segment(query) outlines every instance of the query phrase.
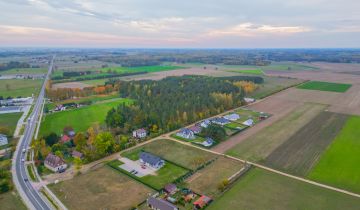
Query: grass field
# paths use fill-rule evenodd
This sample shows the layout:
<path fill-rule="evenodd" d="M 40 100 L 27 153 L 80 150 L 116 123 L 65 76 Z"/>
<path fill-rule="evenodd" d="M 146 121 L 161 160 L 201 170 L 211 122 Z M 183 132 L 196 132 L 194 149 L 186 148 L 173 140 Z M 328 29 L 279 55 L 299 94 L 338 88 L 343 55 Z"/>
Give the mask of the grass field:
<path fill-rule="evenodd" d="M 324 91 L 337 92 L 345 92 L 353 85 L 349 84 L 333 83 L 327 82 L 315 81 L 311 81 L 300 85 L 300 86 L 297 87 L 301 89 L 316 90 Z"/>
<path fill-rule="evenodd" d="M 231 70 L 231 72 L 234 72 L 246 74 L 262 75 L 264 74 L 262 70 L 260 69 L 245 69 L 243 70 Z"/>
<path fill-rule="evenodd" d="M 95 123 L 99 123 L 100 124 L 104 123 L 107 113 L 110 109 L 122 103 L 131 103 L 131 100 L 127 99 L 120 99 L 105 103 L 101 103 L 67 111 L 63 111 L 50 114 L 46 115 L 42 124 L 40 128 L 40 135 L 45 135 L 51 132 L 55 132 L 60 134 L 65 126 L 72 126 L 76 132 L 82 131 L 86 131 L 89 127 Z"/>
<path fill-rule="evenodd" d="M 15 194 L 15 192 L 8 192 L 6 193 L 0 194 L 0 209 L 3 210 L 25 210 L 27 209 L 25 205 L 23 203 L 19 195 Z"/>
<path fill-rule="evenodd" d="M 265 66 L 245 65 L 219 65 L 219 67 L 227 69 L 237 69 L 241 68 L 252 69 L 257 69 L 265 71 L 268 70 L 284 71 L 301 70 L 316 70 L 319 68 L 312 66 L 299 63 L 289 62 L 274 62 L 269 65 Z"/>
<path fill-rule="evenodd" d="M 286 116 L 269 126 L 264 128 L 254 135 L 246 139 L 229 150 L 226 153 L 233 156 L 238 157 L 252 161 L 263 161 L 269 155 L 278 147 L 288 139 L 305 125 L 319 113 L 324 109 L 325 109 L 325 105 L 310 104 L 306 104 L 301 106 L 291 113 L 287 114 Z"/>
<path fill-rule="evenodd" d="M 118 73 L 122 73 L 139 72 L 154 72 L 167 71 L 179 69 L 183 69 L 185 67 L 179 66 L 165 66 L 157 65 L 155 66 L 149 66 L 131 67 L 110 67 L 101 69 L 102 72 L 108 72 L 109 70 L 114 71 Z"/>
<path fill-rule="evenodd" d="M 186 180 L 186 185 L 197 193 L 201 193 L 214 198 L 218 197 L 221 193 L 218 188 L 219 184 L 223 181 L 229 178 L 234 174 L 241 170 L 243 167 L 242 163 L 234 160 L 223 157 L 219 157 L 219 158 L 208 166 L 194 174 Z"/>
<path fill-rule="evenodd" d="M 47 73 L 47 69 L 43 68 L 15 68 L 17 69 L 12 69 L 5 71 L 1 71 L 0 75 L 18 74 L 45 74 Z"/>
<path fill-rule="evenodd" d="M 89 210 L 108 209 L 130 209 L 143 201 L 147 198 L 148 194 L 153 192 L 153 190 L 123 174 L 111 169 L 111 168 L 105 166 L 90 172 L 74 177 L 73 179 L 61 182 L 55 185 L 50 185 L 49 187 L 56 195 L 69 209 L 76 210 L 81 210 L 85 209 Z"/>
<path fill-rule="evenodd" d="M 16 113 L 0 114 L 0 127 L 7 127 L 5 128 L 9 129 L 9 133 L 6 135 L 13 135 L 14 131 L 15 131 L 18 120 L 19 120 L 23 113 L 22 112 L 20 113 Z"/>
<path fill-rule="evenodd" d="M 306 176 L 310 170 L 317 162 L 319 158 L 323 153 L 342 128 L 347 119 L 347 115 L 328 112 L 322 112 L 316 116 L 316 117 L 303 127 L 275 150 L 266 158 L 265 163 L 268 167 L 279 169 L 295 175 Z"/>
<path fill-rule="evenodd" d="M 343 128 L 330 146 L 326 151 L 321 157 L 317 165 L 313 169 L 310 173 L 308 177 L 314 180 L 338 187 L 347 189 L 355 192 L 360 193 L 360 169 L 359 165 L 360 161 L 360 142 L 359 138 L 360 134 L 360 116 L 351 116 L 348 120 Z"/>
<path fill-rule="evenodd" d="M 165 139 L 161 139 L 144 145 L 136 148 L 132 150 L 122 153 L 121 156 L 123 156 L 133 160 L 138 160 L 138 154 L 140 150 L 144 150 L 151 153 L 161 157 L 172 162 L 189 169 L 195 169 L 204 163 L 216 157 L 214 154 L 192 147 L 170 140 Z"/>
<path fill-rule="evenodd" d="M 37 95 L 40 90 L 42 82 L 42 80 L 19 79 L 7 79 L 5 80 L 0 80 L 0 96 L 6 97 L 10 96 L 13 97 L 17 97 L 19 96 L 24 97 L 28 97 L 33 95 L 31 94 Z"/>
<path fill-rule="evenodd" d="M 94 80 L 90 80 L 80 81 L 82 83 L 95 86 L 100 85 L 104 85 L 106 81 L 110 80 L 108 79 L 98 79 Z"/>
<path fill-rule="evenodd" d="M 263 210 L 270 209 L 283 210 L 296 209 L 317 210 L 321 209 L 332 210 L 344 210 L 342 209 L 352 210 L 359 209 L 360 203 L 360 199 L 340 193 L 315 186 L 273 173 L 265 171 L 261 169 L 255 168 L 250 171 L 246 174 L 228 191 L 221 197 L 210 205 L 207 209 L 211 210 L 222 209 L 240 209 Z"/>

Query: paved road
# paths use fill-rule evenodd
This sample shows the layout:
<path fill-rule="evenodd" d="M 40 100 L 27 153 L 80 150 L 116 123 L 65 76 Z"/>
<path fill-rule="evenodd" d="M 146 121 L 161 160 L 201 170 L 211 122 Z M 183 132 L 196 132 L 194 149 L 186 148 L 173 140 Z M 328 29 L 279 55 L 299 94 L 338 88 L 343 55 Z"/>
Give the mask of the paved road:
<path fill-rule="evenodd" d="M 42 106 L 44 99 L 45 91 L 45 87 L 46 83 L 50 76 L 51 72 L 53 68 L 54 56 L 51 60 L 47 74 L 41 89 L 38 97 L 35 103 L 33 111 L 29 117 L 25 129 L 24 134 L 19 143 L 13 159 L 13 178 L 18 191 L 21 196 L 29 208 L 39 210 L 49 210 L 53 208 L 40 194 L 31 184 L 29 180 L 30 180 L 26 172 L 26 168 L 24 160 L 26 160 L 26 153 L 22 152 L 23 150 L 28 148 L 30 144 L 33 137 L 36 126 Z"/>

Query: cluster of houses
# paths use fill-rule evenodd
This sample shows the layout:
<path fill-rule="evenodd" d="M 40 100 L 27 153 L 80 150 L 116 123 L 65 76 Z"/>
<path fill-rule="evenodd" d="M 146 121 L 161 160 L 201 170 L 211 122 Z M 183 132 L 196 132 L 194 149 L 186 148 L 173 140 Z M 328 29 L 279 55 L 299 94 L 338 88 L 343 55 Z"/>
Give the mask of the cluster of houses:
<path fill-rule="evenodd" d="M 50 110 L 56 112 L 61 111 L 65 111 L 66 109 L 73 108 L 79 108 L 83 106 L 83 105 L 75 103 L 72 103 L 68 104 L 63 104 L 55 105 L 57 106 L 53 109 L 55 110 Z"/>

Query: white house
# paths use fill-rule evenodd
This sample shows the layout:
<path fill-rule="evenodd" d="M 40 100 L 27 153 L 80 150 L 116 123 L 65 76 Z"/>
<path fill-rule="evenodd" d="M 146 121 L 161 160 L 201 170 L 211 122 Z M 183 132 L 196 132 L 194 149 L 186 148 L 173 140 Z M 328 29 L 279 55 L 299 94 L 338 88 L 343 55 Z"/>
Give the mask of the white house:
<path fill-rule="evenodd" d="M 229 123 L 230 123 L 230 121 L 222 117 L 214 117 L 216 118 L 212 118 L 211 121 L 212 123 L 223 126 Z"/>
<path fill-rule="evenodd" d="M 200 124 L 201 127 L 206 128 L 211 124 L 211 121 L 206 119 L 207 120 L 202 121 Z"/>
<path fill-rule="evenodd" d="M 235 113 L 233 113 L 231 114 L 225 115 L 224 118 L 231 121 L 235 121 L 239 119 L 240 119 L 240 115 Z"/>
<path fill-rule="evenodd" d="M 7 136 L 3 135 L 4 134 L 0 134 L 0 146 L 2 146 L 8 144 L 8 141 Z"/>
<path fill-rule="evenodd" d="M 136 138 L 143 138 L 147 136 L 147 133 L 145 129 L 143 128 L 133 131 L 133 137 Z"/>
<path fill-rule="evenodd" d="M 49 169 L 54 172 L 59 172 L 64 171 L 67 167 L 67 165 L 63 159 L 51 153 L 49 153 L 44 162 L 45 167 Z"/>
<path fill-rule="evenodd" d="M 253 119 L 249 119 L 245 121 L 241 124 L 248 126 L 252 126 L 254 124 L 254 120 Z"/>
<path fill-rule="evenodd" d="M 187 128 L 184 128 L 182 129 L 178 132 L 176 134 L 177 136 L 187 139 L 194 139 L 195 137 L 194 132 L 191 130 Z"/>

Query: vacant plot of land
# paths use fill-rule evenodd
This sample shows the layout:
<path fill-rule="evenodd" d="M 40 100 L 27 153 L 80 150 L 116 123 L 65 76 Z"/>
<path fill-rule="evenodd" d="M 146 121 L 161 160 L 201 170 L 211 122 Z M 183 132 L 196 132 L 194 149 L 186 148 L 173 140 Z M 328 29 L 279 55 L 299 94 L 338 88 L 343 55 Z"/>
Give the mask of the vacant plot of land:
<path fill-rule="evenodd" d="M 1 194 L 0 195 L 0 209 L 3 210 L 24 210 L 28 209 L 26 207 L 21 200 L 19 196 L 20 195 L 15 194 L 15 192 L 9 192 Z"/>
<path fill-rule="evenodd" d="M 345 92 L 353 85 L 349 84 L 333 83 L 328 82 L 314 81 L 310 81 L 299 86 L 297 87 L 301 89 L 318 90 L 322 91 L 339 92 Z"/>
<path fill-rule="evenodd" d="M 151 153 L 182 166 L 189 169 L 195 169 L 204 163 L 216 157 L 214 154 L 182 144 L 178 143 L 174 141 L 165 139 L 160 139 L 162 140 L 157 140 L 139 147 L 127 152 L 123 152 L 122 156 L 128 157 L 130 159 L 135 160 L 139 159 L 138 155 L 140 150 L 144 150 Z"/>
<path fill-rule="evenodd" d="M 321 209 L 332 210 L 344 210 L 342 209 L 353 210 L 358 209 L 360 205 L 360 199 L 347 195 L 315 186 L 279 175 L 256 168 L 251 170 L 246 174 L 226 193 L 212 204 L 207 209 L 211 210 L 220 209 L 242 209 L 261 210 L 270 209 L 283 210 L 296 209 L 317 210 Z"/>
<path fill-rule="evenodd" d="M 9 134 L 8 132 L 7 135 L 12 135 L 14 133 L 18 120 L 19 120 L 23 113 L 9 113 L 7 114 L 0 114 L 0 127 L 4 127 L 9 130 Z"/>
<path fill-rule="evenodd" d="M 247 160 L 254 161 L 262 161 L 270 154 L 279 146 L 287 140 L 295 133 L 312 119 L 326 107 L 324 105 L 312 104 L 305 104 L 301 106 L 294 111 L 288 114 L 284 117 L 269 126 L 264 128 L 254 135 L 246 139 L 235 146 L 231 149 L 226 152 L 227 154 L 238 157 L 243 158 Z"/>
<path fill-rule="evenodd" d="M 76 89 L 74 88 L 82 89 L 86 87 L 90 87 L 93 86 L 82 82 L 65 82 L 63 83 L 57 83 L 52 85 L 52 89 L 67 88 L 71 88 Z"/>
<path fill-rule="evenodd" d="M 174 70 L 178 69 L 182 69 L 185 67 L 179 66 L 165 66 L 158 65 L 154 66 L 148 66 L 130 67 L 110 67 L 101 69 L 102 72 L 108 72 L 110 71 L 118 73 L 124 73 L 143 72 L 157 72 Z"/>
<path fill-rule="evenodd" d="M 330 146 L 326 151 L 321 157 L 318 163 L 310 173 L 309 178 L 335 186 L 347 189 L 356 192 L 360 193 L 360 169 L 359 165 L 360 161 L 360 142 L 359 138 L 360 134 L 360 117 L 354 116 L 350 117 L 341 131 Z"/>
<path fill-rule="evenodd" d="M 55 132 L 60 134 L 65 126 L 72 126 L 76 132 L 83 131 L 87 130 L 90 126 L 97 123 L 101 124 L 105 122 L 104 121 L 109 110 L 114 107 L 122 103 L 131 103 L 131 100 L 127 99 L 120 99 L 109 102 L 96 104 L 80 108 L 67 111 L 63 111 L 50 114 L 46 115 L 44 121 L 41 125 L 40 132 L 41 135 L 47 134 L 51 132 Z"/>
<path fill-rule="evenodd" d="M 12 69 L 5 71 L 1 71 L 1 75 L 18 74 L 45 74 L 47 73 L 47 69 L 43 68 L 15 68 L 17 69 Z"/>
<path fill-rule="evenodd" d="M 251 74 L 260 75 L 264 74 L 262 70 L 258 69 L 246 69 L 242 70 L 231 70 L 231 72 L 234 72 L 246 74 Z"/>
<path fill-rule="evenodd" d="M 31 94 L 37 95 L 41 87 L 42 81 L 42 80 L 21 79 L 6 79 L 4 80 L 0 80 L 0 96 L 7 97 L 11 96 L 12 97 L 17 97 L 19 96 L 24 97 L 28 97 L 33 95 Z"/>
<path fill-rule="evenodd" d="M 123 174 L 117 172 L 108 167 L 102 167 L 88 173 L 73 177 L 73 179 L 58 183 L 58 184 L 49 186 L 50 188 L 65 205 L 70 209 L 76 210 L 91 209 L 97 210 L 100 209 L 130 209 L 143 201 L 147 198 L 148 193 L 154 192 L 151 189 Z"/>
<path fill-rule="evenodd" d="M 219 157 L 216 161 L 212 163 L 208 166 L 194 174 L 186 180 L 187 185 L 193 190 L 198 193 L 201 193 L 209 196 L 213 198 L 217 197 L 220 193 L 218 187 L 222 182 L 222 181 L 226 180 L 239 171 L 243 168 L 243 164 L 241 162 L 230 159 L 223 157 Z"/>
<path fill-rule="evenodd" d="M 305 176 L 316 163 L 321 155 L 336 136 L 346 122 L 347 115 L 338 114 L 329 112 L 322 112 L 308 123 L 270 154 L 265 160 L 265 164 L 273 168 L 279 169 L 296 175 Z"/>

